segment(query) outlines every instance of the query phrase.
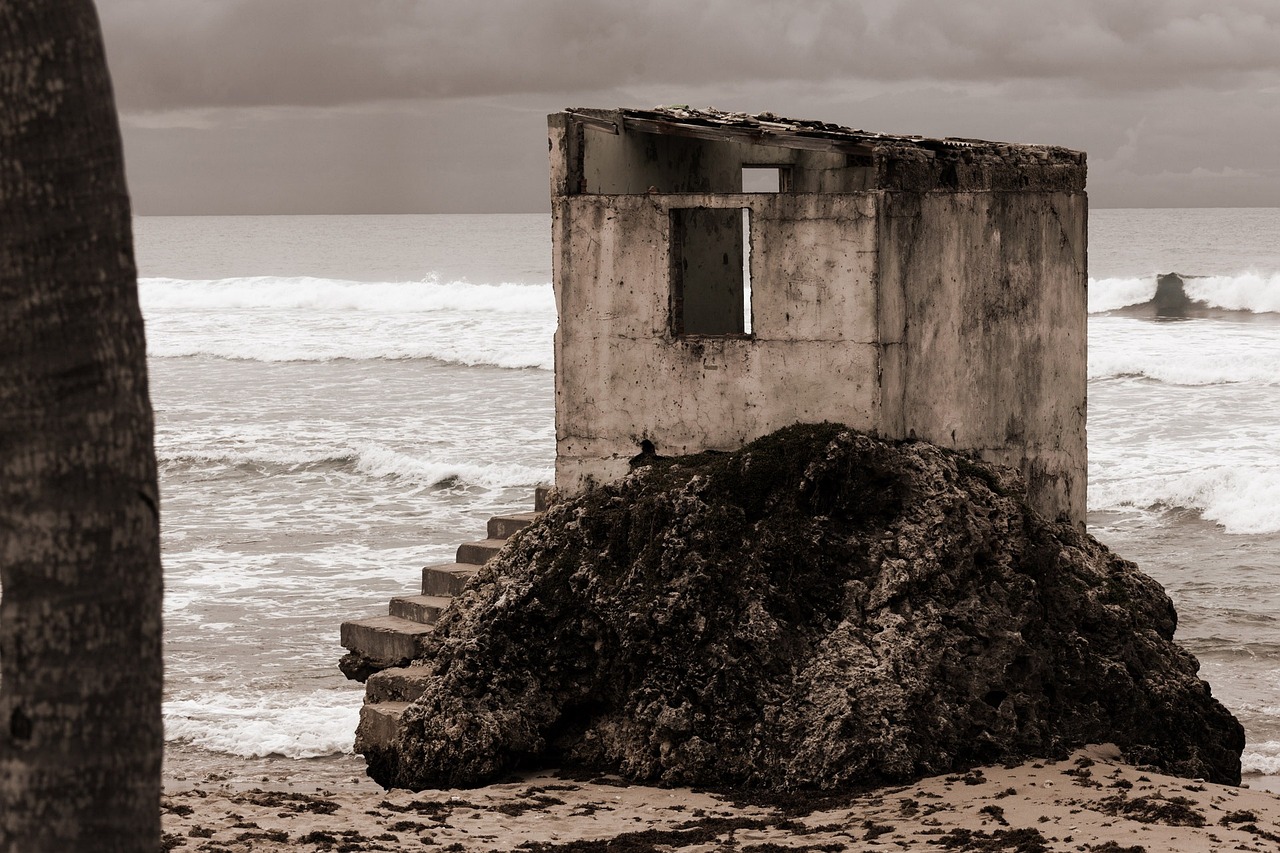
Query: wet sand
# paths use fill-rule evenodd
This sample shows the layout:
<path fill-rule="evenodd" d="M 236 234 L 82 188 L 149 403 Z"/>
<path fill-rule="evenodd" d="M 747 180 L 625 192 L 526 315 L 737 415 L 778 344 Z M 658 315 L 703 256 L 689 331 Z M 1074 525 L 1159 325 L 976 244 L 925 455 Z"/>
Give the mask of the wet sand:
<path fill-rule="evenodd" d="M 533 851 L 754 851 L 925 850 L 1118 853 L 1191 853 L 1222 850 L 1273 851 L 1280 849 L 1280 797 L 1271 792 L 1174 778 L 1122 763 L 1114 747 L 1093 745 L 1057 762 L 1040 761 L 1009 767 L 988 767 L 856 795 L 780 797 L 730 795 L 632 785 L 614 777 L 576 778 L 553 771 L 529 775 L 470 791 L 384 791 L 362 775 L 358 757 L 316 775 L 265 760 L 230 778 L 217 773 L 168 781 L 163 815 L 166 849 L 188 851 L 528 850 Z"/>

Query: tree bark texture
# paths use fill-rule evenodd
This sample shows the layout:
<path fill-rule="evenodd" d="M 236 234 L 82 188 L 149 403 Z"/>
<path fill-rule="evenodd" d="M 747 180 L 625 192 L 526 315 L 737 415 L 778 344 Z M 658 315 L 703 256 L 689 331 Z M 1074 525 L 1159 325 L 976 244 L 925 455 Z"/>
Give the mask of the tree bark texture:
<path fill-rule="evenodd" d="M 96 11 L 91 0 L 0 0 L 0 676 L 0 851 L 157 850 L 160 846 L 159 797 L 163 741 L 161 631 L 162 583 L 153 427 L 120 136 Z"/>

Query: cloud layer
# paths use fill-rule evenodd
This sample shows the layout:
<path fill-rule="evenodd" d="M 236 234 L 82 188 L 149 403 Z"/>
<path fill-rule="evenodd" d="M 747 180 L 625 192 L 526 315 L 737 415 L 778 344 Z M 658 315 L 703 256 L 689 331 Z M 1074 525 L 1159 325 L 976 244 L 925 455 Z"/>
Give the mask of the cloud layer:
<path fill-rule="evenodd" d="M 1280 7 L 1272 0 L 1070 0 L 1046 4 L 1014 0 L 926 0 L 745 2 L 732 0 L 484 0 L 101 0 L 100 6 L 121 107 L 129 112 L 234 106 L 327 106 L 386 100 L 584 91 L 643 84 L 705 85 L 787 81 L 827 84 L 839 81 L 1003 83 L 1038 80 L 1098 92 L 1199 87 L 1227 89 L 1273 84 L 1280 73 Z"/>
<path fill-rule="evenodd" d="M 1280 205 L 1280 172 L 1272 155 L 1280 132 L 1280 3 L 1273 0 L 700 0 L 135 0 L 98 0 L 123 119 L 130 180 L 141 212 L 246 212 L 534 210 L 546 208 L 545 113 L 565 107 L 681 103 L 751 111 L 768 110 L 884 131 L 1060 144 L 1090 152 L 1090 198 L 1101 206 Z"/>

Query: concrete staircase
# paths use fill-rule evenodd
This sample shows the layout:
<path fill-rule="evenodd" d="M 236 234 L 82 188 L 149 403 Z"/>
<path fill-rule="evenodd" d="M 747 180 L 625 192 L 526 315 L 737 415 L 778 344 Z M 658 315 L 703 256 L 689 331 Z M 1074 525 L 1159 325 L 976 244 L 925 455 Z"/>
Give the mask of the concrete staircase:
<path fill-rule="evenodd" d="M 411 662 L 422 656 L 431 632 L 452 600 L 487 561 L 497 555 L 509 537 L 530 524 L 548 505 L 551 490 L 541 487 L 535 492 L 535 511 L 495 516 L 489 519 L 485 539 L 459 545 L 454 562 L 423 567 L 420 594 L 395 597 L 389 603 L 387 615 L 345 622 L 341 626 L 341 643 L 348 651 L 338 665 L 349 678 L 366 683 L 366 694 L 356 738 L 356 749 L 393 740 L 402 711 L 425 691 L 424 667 L 414 667 Z"/>

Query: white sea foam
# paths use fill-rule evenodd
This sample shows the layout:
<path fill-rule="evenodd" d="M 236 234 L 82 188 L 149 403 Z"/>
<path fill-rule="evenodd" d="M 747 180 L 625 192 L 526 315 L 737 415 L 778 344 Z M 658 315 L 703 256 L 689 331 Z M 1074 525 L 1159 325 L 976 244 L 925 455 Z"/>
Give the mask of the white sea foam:
<path fill-rule="evenodd" d="M 1230 355 L 1220 350 L 1190 349 L 1174 355 L 1148 349 L 1138 340 L 1129 350 L 1109 350 L 1099 347 L 1091 348 L 1088 358 L 1088 378 L 1092 380 L 1119 377 L 1142 377 L 1171 385 L 1200 386 L 1250 382 L 1266 385 L 1280 385 L 1280 363 L 1277 359 L 1280 342 L 1251 351 L 1232 345 Z"/>
<path fill-rule="evenodd" d="M 1250 745 L 1241 755 L 1242 770 L 1243 774 L 1280 775 L 1280 741 L 1269 741 Z"/>
<path fill-rule="evenodd" d="M 362 693 L 355 690 L 321 690 L 308 694 L 258 695 L 203 692 L 195 697 L 166 701 L 163 707 L 166 740 L 184 742 L 208 750 L 244 757 L 284 756 L 290 758 L 308 758 L 352 752 Z"/>
<path fill-rule="evenodd" d="M 1162 324 L 1117 317 L 1100 317 L 1090 320 L 1089 387 L 1089 506 L 1098 510 L 1187 508 L 1233 533 L 1280 533 L 1280 430 L 1276 430 L 1277 388 L 1280 384 L 1280 326 L 1207 320 Z"/>
<path fill-rule="evenodd" d="M 553 369 L 551 341 L 552 329 L 543 336 L 546 345 L 532 346 L 526 341 L 501 341 L 491 337 L 473 342 L 438 340 L 414 344 L 401 340 L 372 338 L 365 341 L 354 335 L 347 338 L 332 336 L 324 339 L 285 341 L 275 343 L 264 341 L 253 344 L 232 340 L 202 340 L 189 336 L 166 341 L 153 337 L 149 340 L 148 355 L 159 358 L 202 357 L 267 362 L 325 362 L 343 359 L 364 360 L 407 360 L 422 359 L 463 366 L 490 366 L 509 369 Z M 387 330 L 381 334 L 394 339 L 394 332 Z M 148 328 L 154 330 L 156 326 L 153 322 Z"/>
<path fill-rule="evenodd" d="M 335 455 L 327 451 L 311 451 L 279 448 L 273 452 L 228 450 L 222 451 L 202 451 L 162 446 L 157 446 L 157 457 L 163 471 L 185 468 L 220 468 L 244 466 L 266 468 L 297 468 L 325 464 L 338 464 L 354 458 L 347 454 Z"/>
<path fill-rule="evenodd" d="M 1280 386 L 1280 326 L 1269 324 L 1244 324 L 1213 320 L 1165 323 L 1117 317 L 1095 317 L 1090 319 L 1088 365 L 1089 380 L 1128 376 L 1140 376 L 1173 385 L 1200 386 L 1230 383 L 1254 383 Z"/>

